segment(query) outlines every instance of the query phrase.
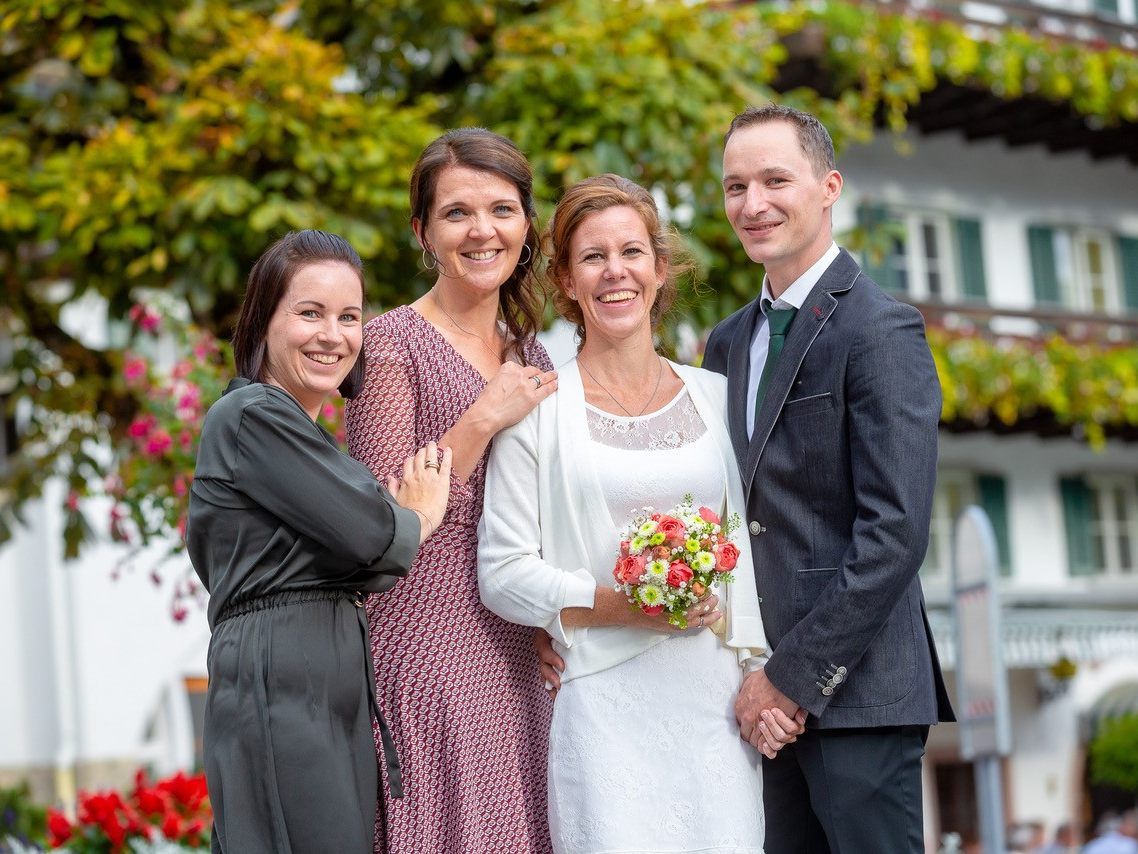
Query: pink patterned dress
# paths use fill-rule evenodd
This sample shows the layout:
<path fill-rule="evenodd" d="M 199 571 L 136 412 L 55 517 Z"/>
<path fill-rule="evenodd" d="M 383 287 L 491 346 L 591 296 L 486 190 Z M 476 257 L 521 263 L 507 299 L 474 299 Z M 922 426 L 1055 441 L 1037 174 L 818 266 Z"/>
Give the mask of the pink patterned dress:
<path fill-rule="evenodd" d="M 485 609 L 480 602 L 476 574 L 477 526 L 481 515 L 486 455 L 465 483 L 452 476 L 449 506 L 440 528 L 423 544 L 408 576 L 382 596 L 371 596 L 367 605 L 380 710 L 391 727 L 402 766 L 404 798 L 392 799 L 384 779 L 375 851 L 393 854 L 489 854 L 551 851 L 547 819 L 546 763 L 552 704 L 543 687 L 530 628 L 508 623 Z M 348 450 L 381 478 L 402 472 L 402 461 L 424 444 L 441 438 L 473 403 L 486 385 L 481 375 L 416 310 L 404 305 L 368 322 L 363 336 L 368 373 L 364 390 L 347 408 Z M 526 348 L 527 361 L 545 371 L 552 367 L 545 349 L 535 341 Z"/>

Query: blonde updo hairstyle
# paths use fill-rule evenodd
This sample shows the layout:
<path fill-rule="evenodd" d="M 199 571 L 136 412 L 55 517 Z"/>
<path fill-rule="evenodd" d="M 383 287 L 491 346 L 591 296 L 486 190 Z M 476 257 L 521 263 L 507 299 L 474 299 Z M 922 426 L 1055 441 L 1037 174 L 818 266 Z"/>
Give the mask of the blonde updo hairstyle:
<path fill-rule="evenodd" d="M 568 296 L 571 269 L 570 242 L 577 229 L 589 215 L 615 207 L 626 206 L 636 211 L 642 220 L 648 233 L 654 258 L 667 264 L 667 271 L 650 311 L 653 332 L 657 330 L 662 319 L 675 303 L 678 293 L 678 280 L 696 268 L 677 231 L 662 224 L 656 204 L 650 193 L 635 182 L 611 173 L 580 180 L 568 190 L 557 205 L 545 236 L 546 253 L 549 259 L 547 283 L 551 299 L 558 314 L 576 327 L 580 345 L 584 343 L 586 335 L 580 304 Z"/>

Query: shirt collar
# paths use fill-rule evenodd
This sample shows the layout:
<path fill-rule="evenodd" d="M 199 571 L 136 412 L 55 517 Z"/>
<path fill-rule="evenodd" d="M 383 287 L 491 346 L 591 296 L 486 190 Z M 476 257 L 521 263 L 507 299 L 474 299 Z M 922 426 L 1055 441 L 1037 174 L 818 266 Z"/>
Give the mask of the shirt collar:
<path fill-rule="evenodd" d="M 781 309 L 791 308 L 800 309 L 809 293 L 817 283 L 825 271 L 839 255 L 839 249 L 835 242 L 831 242 L 829 247 L 818 260 L 787 288 L 777 300 L 772 300 L 772 308 Z M 764 276 L 761 292 L 761 299 L 772 299 L 768 279 Z"/>

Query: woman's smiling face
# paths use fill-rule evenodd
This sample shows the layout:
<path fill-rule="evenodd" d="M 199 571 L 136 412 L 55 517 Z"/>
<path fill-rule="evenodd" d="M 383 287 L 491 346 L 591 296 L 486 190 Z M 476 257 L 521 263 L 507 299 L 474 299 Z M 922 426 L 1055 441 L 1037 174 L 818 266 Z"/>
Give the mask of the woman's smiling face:
<path fill-rule="evenodd" d="M 666 266 L 656 258 L 647 228 L 641 216 L 634 208 L 622 204 L 587 215 L 570 237 L 569 270 L 566 290 L 575 297 L 581 309 L 587 340 L 594 341 L 594 336 L 611 340 L 623 339 L 646 330 L 651 335 L 651 311 L 660 283 L 666 272 Z"/>
<path fill-rule="evenodd" d="M 529 224 L 517 187 L 510 181 L 494 173 L 460 166 L 449 166 L 439 173 L 434 194 L 434 202 L 424 223 L 415 219 L 413 226 L 423 245 L 436 258 L 439 277 L 456 280 L 481 291 L 496 290 L 514 271 L 522 252 Z"/>
<path fill-rule="evenodd" d="M 362 345 L 363 292 L 360 276 L 353 268 L 341 262 L 328 261 L 305 265 L 294 274 L 268 325 L 266 333 L 266 355 L 262 373 L 265 380 L 286 390 L 315 418 L 324 400 L 341 385 L 357 359 Z"/>

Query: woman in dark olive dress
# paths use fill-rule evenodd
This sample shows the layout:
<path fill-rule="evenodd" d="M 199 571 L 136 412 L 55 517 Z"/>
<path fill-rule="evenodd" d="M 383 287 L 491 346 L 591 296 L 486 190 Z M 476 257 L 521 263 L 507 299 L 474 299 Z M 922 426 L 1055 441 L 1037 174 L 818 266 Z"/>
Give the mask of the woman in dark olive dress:
<path fill-rule="evenodd" d="M 288 234 L 266 251 L 253 268 L 233 343 L 239 375 L 205 417 L 192 491 L 186 540 L 192 563 L 210 593 L 209 689 L 205 722 L 205 768 L 214 817 L 213 850 L 235 852 L 370 852 L 377 804 L 378 771 L 372 737 L 373 691 L 364 595 L 389 589 L 409 568 L 421 541 L 435 529 L 446 509 L 451 455 L 429 444 L 404 463 L 402 480 L 389 479 L 386 491 L 364 466 L 345 455 L 314 419 L 333 390 L 352 396 L 362 381 L 363 264 L 342 238 L 315 230 Z M 389 736 L 385 758 L 390 778 L 400 779 Z"/>

